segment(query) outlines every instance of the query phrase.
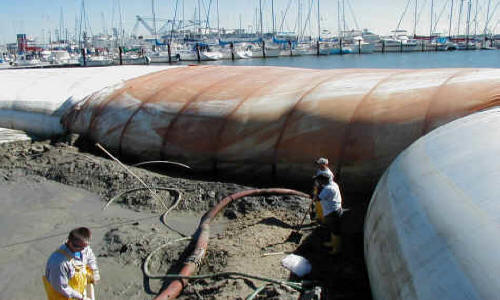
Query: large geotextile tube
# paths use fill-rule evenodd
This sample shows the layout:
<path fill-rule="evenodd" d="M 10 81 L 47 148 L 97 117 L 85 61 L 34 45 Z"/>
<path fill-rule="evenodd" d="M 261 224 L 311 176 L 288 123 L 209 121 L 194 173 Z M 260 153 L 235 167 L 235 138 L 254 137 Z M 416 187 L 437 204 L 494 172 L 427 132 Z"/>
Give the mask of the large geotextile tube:
<path fill-rule="evenodd" d="M 451 300 L 477 300 L 500 299 L 500 129 L 500 107 L 467 116 L 444 125 L 418 140 L 399 155 L 381 178 L 373 195 L 365 220 L 364 241 L 365 259 L 374 300 L 426 300 L 430 299 Z"/>
<path fill-rule="evenodd" d="M 210 232 L 210 224 L 217 214 L 233 201 L 245 197 L 263 195 L 294 195 L 302 197 L 309 198 L 309 195 L 299 191 L 289 189 L 277 188 L 272 188 L 268 189 L 253 189 L 240 192 L 228 196 L 223 199 L 202 217 L 200 224 L 196 233 L 197 240 L 195 242 L 195 248 L 192 254 L 186 259 L 185 264 L 179 273 L 182 276 L 189 276 L 195 273 L 206 253 Z M 188 280 L 185 277 L 171 282 L 163 292 L 154 299 L 159 300 L 175 299 L 182 291 L 183 287 L 187 284 Z"/>
<path fill-rule="evenodd" d="M 379 69 L 343 69 L 321 70 L 275 67 L 191 66 L 165 70 L 131 79 L 116 87 L 97 92 L 75 106 L 64 117 L 64 125 L 69 131 L 82 134 L 116 152 L 150 160 L 168 159 L 189 164 L 196 171 L 217 170 L 219 174 L 262 175 L 301 181 L 308 180 L 315 169 L 311 161 L 325 155 L 336 168 L 344 190 L 371 189 L 385 169 L 396 156 L 419 137 L 443 124 L 471 113 L 500 103 L 500 69 L 433 69 L 411 70 Z"/>

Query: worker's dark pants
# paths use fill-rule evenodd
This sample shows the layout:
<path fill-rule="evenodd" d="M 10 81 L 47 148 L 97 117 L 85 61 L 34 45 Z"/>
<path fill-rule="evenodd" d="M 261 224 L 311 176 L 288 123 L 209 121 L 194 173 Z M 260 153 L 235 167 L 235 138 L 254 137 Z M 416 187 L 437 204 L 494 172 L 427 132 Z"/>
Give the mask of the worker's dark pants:
<path fill-rule="evenodd" d="M 333 212 L 329 214 L 324 217 L 324 224 L 326 225 L 330 232 L 336 235 L 340 235 L 341 233 L 341 220 L 343 212 L 343 211 L 344 210 L 340 209 L 338 210 Z"/>

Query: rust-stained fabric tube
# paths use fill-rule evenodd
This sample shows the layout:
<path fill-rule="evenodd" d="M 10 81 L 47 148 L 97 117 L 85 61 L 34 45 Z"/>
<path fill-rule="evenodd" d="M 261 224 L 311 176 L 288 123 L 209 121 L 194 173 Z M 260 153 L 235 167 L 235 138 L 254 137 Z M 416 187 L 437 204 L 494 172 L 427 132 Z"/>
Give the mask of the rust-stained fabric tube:
<path fill-rule="evenodd" d="M 320 70 L 274 67 L 191 66 L 157 72 L 129 80 L 112 91 L 108 89 L 95 93 L 76 105 L 64 118 L 63 124 L 71 132 L 83 134 L 117 152 L 150 160 L 167 159 L 187 163 L 195 170 L 214 170 L 227 174 L 266 174 L 289 179 L 309 180 L 314 167 L 312 162 L 319 156 L 326 156 L 337 170 L 344 189 L 351 190 L 371 188 L 396 155 L 425 133 L 452 120 L 500 103 L 500 69 L 476 69 L 374 70 L 348 69 Z"/>
<path fill-rule="evenodd" d="M 184 266 L 178 275 L 189 276 L 196 272 L 199 264 L 200 264 L 206 253 L 210 232 L 210 224 L 217 214 L 233 201 L 245 197 L 263 195 L 294 195 L 302 197 L 309 198 L 310 196 L 302 192 L 288 189 L 278 188 L 272 188 L 268 189 L 255 189 L 247 190 L 230 195 L 221 200 L 218 204 L 205 214 L 201 221 L 197 231 L 197 238 L 195 242 L 195 248 L 191 256 L 186 260 Z M 162 293 L 155 298 L 155 300 L 160 300 L 175 299 L 182 291 L 183 287 L 187 284 L 188 280 L 184 278 L 172 281 Z"/>

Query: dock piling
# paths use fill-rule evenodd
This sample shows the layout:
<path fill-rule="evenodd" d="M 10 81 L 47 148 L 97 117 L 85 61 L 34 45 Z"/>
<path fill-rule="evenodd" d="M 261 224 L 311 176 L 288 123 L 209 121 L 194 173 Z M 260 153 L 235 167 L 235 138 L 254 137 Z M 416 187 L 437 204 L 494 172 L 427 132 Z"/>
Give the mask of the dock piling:
<path fill-rule="evenodd" d="M 119 49 L 119 64 L 122 65 L 123 65 L 123 47 L 121 46 L 117 49 Z"/>
<path fill-rule="evenodd" d="M 87 66 L 86 55 L 86 50 L 87 49 L 83 48 L 81 50 L 83 61 L 83 66 Z"/>

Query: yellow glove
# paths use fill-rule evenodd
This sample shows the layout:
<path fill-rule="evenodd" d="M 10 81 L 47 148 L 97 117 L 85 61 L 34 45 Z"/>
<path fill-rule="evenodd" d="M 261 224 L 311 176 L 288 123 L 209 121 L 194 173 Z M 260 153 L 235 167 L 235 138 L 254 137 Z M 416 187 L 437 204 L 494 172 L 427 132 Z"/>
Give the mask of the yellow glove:
<path fill-rule="evenodd" d="M 89 268 L 87 268 L 87 281 L 90 283 L 96 284 L 100 279 L 100 275 L 98 270 L 93 270 Z"/>

